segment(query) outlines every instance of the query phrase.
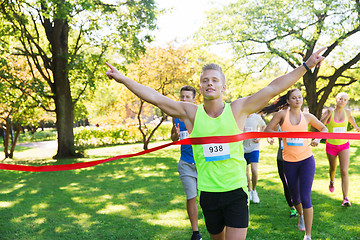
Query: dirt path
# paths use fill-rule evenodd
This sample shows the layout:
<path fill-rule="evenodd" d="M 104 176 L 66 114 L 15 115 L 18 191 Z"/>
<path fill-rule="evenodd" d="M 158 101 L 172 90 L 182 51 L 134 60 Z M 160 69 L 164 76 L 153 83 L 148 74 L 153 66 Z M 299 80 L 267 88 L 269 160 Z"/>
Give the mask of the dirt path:
<path fill-rule="evenodd" d="M 57 141 L 43 141 L 39 142 L 23 143 L 16 144 L 19 146 L 21 146 L 33 148 L 41 148 L 50 149 L 57 148 Z"/>

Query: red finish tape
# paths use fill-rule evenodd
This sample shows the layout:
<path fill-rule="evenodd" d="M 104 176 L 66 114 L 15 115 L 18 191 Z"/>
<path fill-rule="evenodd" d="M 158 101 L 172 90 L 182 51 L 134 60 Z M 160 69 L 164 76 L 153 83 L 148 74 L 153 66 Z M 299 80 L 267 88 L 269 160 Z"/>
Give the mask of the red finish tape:
<path fill-rule="evenodd" d="M 143 155 L 152 152 L 168 147 L 172 145 L 183 145 L 190 144 L 195 145 L 213 143 L 227 143 L 240 141 L 248 139 L 257 138 L 265 138 L 269 137 L 284 138 L 310 138 L 333 139 L 343 139 L 360 140 L 360 133 L 333 133 L 311 132 L 247 132 L 242 134 L 227 136 L 216 136 L 196 138 L 189 138 L 178 141 L 172 142 L 165 144 L 146 150 L 141 151 L 136 153 L 121 155 L 105 159 L 79 163 L 58 165 L 38 166 L 15 165 L 13 164 L 0 164 L 0 169 L 7 170 L 21 171 L 38 172 L 61 171 L 78 169 L 90 167 L 103 163 L 112 161 L 117 160 L 122 158 L 126 158 Z"/>

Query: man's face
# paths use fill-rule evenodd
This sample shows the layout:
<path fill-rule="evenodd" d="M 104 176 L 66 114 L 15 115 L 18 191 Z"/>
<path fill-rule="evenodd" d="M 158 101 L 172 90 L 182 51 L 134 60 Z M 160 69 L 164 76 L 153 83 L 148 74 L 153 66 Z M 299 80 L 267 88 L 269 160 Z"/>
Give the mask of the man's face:
<path fill-rule="evenodd" d="M 223 92 L 226 90 L 226 85 L 225 87 L 224 81 L 220 72 L 216 70 L 207 70 L 201 75 L 200 84 L 200 88 L 201 92 L 205 99 L 215 99 L 221 97 Z"/>
<path fill-rule="evenodd" d="M 192 91 L 188 91 L 184 90 L 180 92 L 180 101 L 188 102 L 192 103 L 196 102 L 195 101 L 194 95 Z"/>

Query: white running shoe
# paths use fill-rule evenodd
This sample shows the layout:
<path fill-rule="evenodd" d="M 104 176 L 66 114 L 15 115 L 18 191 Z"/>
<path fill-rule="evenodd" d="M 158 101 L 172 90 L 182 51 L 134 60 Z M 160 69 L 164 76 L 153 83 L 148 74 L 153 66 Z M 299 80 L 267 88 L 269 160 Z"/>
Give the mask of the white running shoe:
<path fill-rule="evenodd" d="M 252 199 L 253 203 L 259 203 L 260 201 L 260 199 L 259 198 L 256 190 L 255 190 L 253 191 L 252 192 Z"/>
<path fill-rule="evenodd" d="M 249 201 L 252 201 L 253 200 L 252 195 L 252 190 L 249 190 Z"/>
<path fill-rule="evenodd" d="M 304 219 L 303 215 L 301 216 L 299 216 L 299 220 L 298 227 L 300 231 L 305 231 L 305 226 Z"/>
<path fill-rule="evenodd" d="M 304 240 L 311 240 L 311 237 L 307 235 L 305 235 L 303 239 Z"/>

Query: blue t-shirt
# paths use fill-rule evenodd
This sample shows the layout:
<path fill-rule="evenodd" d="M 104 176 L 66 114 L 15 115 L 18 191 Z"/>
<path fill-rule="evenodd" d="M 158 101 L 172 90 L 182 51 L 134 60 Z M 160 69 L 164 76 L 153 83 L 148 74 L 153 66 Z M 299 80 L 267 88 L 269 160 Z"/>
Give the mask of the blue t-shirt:
<path fill-rule="evenodd" d="M 193 155 L 192 145 L 181 145 L 181 155 L 180 159 L 186 162 L 191 163 L 195 163 Z M 179 124 L 180 131 L 179 136 L 180 140 L 184 139 L 189 138 L 189 134 L 184 123 L 177 118 L 174 118 L 174 122 L 176 126 Z"/>

